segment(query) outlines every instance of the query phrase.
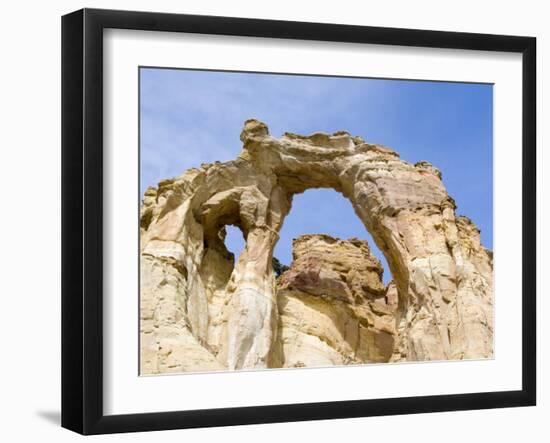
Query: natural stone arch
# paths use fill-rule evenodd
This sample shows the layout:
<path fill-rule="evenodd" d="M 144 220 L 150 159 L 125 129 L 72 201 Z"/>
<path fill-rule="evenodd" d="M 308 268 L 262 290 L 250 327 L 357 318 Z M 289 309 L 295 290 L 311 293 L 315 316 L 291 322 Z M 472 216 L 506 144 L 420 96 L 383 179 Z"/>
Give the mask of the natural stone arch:
<path fill-rule="evenodd" d="M 426 161 L 412 165 L 400 159 L 397 153 L 379 145 L 369 144 L 344 132 L 303 136 L 287 133 L 279 140 L 270 136 L 266 125 L 256 120 L 248 120 L 242 132 L 243 149 L 235 161 L 205 165 L 198 169 L 191 169 L 178 178 L 161 182 L 157 188 L 146 191 L 142 209 L 141 266 L 142 372 L 193 370 L 192 354 L 203 370 L 274 367 L 279 364 L 274 345 L 277 335 L 276 284 L 271 261 L 280 228 L 291 207 L 292 196 L 312 188 L 332 188 L 350 200 L 357 214 L 387 259 L 399 293 L 399 307 L 395 314 L 396 344 L 392 360 L 430 360 L 491 357 L 492 353 L 492 257 L 479 243 L 479 231 L 468 219 L 455 216 L 455 205 L 443 186 L 440 172 Z M 225 225 L 239 225 L 246 239 L 246 247 L 234 266 L 223 242 Z M 163 358 L 163 368 L 159 369 L 158 359 Z"/>

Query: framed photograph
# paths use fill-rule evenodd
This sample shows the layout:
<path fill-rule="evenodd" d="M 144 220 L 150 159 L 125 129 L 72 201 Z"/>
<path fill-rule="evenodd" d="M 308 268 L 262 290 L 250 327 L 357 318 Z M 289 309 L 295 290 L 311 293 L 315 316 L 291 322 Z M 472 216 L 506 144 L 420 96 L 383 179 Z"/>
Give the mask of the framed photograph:
<path fill-rule="evenodd" d="M 535 38 L 203 16 L 84 9 L 62 17 L 62 426 L 83 434 L 93 434 L 536 405 L 535 268 L 536 253 Z"/>

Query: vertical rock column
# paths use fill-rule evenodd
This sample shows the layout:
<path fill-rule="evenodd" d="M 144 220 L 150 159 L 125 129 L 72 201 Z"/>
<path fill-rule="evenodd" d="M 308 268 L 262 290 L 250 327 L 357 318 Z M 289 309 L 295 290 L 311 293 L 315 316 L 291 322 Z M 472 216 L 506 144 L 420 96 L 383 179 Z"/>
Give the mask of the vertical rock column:
<path fill-rule="evenodd" d="M 248 234 L 246 247 L 240 257 L 226 290 L 231 301 L 228 308 L 227 335 L 227 363 L 229 369 L 256 368 L 268 368 L 270 354 L 276 334 L 277 322 L 277 310 L 274 273 L 272 267 L 272 251 L 278 234 L 265 227 L 253 228 Z"/>
<path fill-rule="evenodd" d="M 398 339 L 393 361 L 406 360 L 412 361 L 475 358 L 490 358 L 492 354 L 492 267 L 489 253 L 479 244 L 479 232 L 475 226 L 466 233 L 455 214 L 456 205 L 444 189 L 440 171 L 425 161 L 412 165 L 399 159 L 396 153 L 386 148 L 374 147 L 368 151 L 369 161 L 360 163 L 353 176 L 345 178 L 351 181 L 344 184 L 358 214 L 388 259 L 400 296 Z"/>

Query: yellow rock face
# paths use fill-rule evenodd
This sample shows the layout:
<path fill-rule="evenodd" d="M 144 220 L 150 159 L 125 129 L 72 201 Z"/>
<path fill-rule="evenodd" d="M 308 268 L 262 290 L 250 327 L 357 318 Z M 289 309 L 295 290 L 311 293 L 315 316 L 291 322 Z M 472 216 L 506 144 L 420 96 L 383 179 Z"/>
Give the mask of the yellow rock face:
<path fill-rule="evenodd" d="M 367 143 L 342 131 L 334 134 L 316 133 L 309 136 L 286 134 L 279 140 L 270 136 L 266 125 L 256 120 L 248 120 L 241 134 L 244 149 L 234 161 L 204 165 L 146 190 L 141 211 L 141 374 L 281 367 L 321 366 L 378 362 L 491 358 L 493 349 L 492 254 L 480 244 L 479 231 L 468 218 L 455 216 L 455 206 L 441 182 L 441 172 L 427 162 L 408 164 L 389 148 Z M 351 202 L 357 214 L 387 259 L 394 279 L 386 288 L 381 281 L 382 268 L 364 240 L 341 240 L 322 235 L 304 235 L 295 241 L 292 267 L 276 280 L 271 260 L 280 229 L 291 207 L 294 194 L 321 187 L 335 189 Z M 240 227 L 247 244 L 237 263 L 224 244 L 226 224 Z"/>
<path fill-rule="evenodd" d="M 326 366 L 372 362 L 387 362 L 392 356 L 396 334 L 395 311 L 396 305 L 386 298 L 387 289 L 382 282 L 382 266 L 372 254 L 366 242 L 355 239 L 344 241 L 324 235 L 303 235 L 293 242 L 294 259 L 291 268 L 278 279 L 277 294 L 279 321 L 277 353 L 281 367 L 297 367 Z"/>

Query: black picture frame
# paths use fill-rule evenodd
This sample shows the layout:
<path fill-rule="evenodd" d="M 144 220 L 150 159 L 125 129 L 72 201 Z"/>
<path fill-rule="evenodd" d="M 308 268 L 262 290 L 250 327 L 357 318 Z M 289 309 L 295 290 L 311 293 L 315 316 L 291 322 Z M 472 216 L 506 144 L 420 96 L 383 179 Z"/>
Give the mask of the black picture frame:
<path fill-rule="evenodd" d="M 525 406 L 536 405 L 536 38 L 526 37 L 402 29 L 174 14 L 83 9 L 64 16 L 62 20 L 62 426 L 82 434 L 96 434 L 342 418 Z M 103 415 L 103 197 L 103 30 L 108 28 L 290 39 L 509 52 L 522 54 L 523 77 L 522 118 L 522 196 L 522 249 L 522 390 L 510 391 L 296 404 L 120 415 Z"/>

